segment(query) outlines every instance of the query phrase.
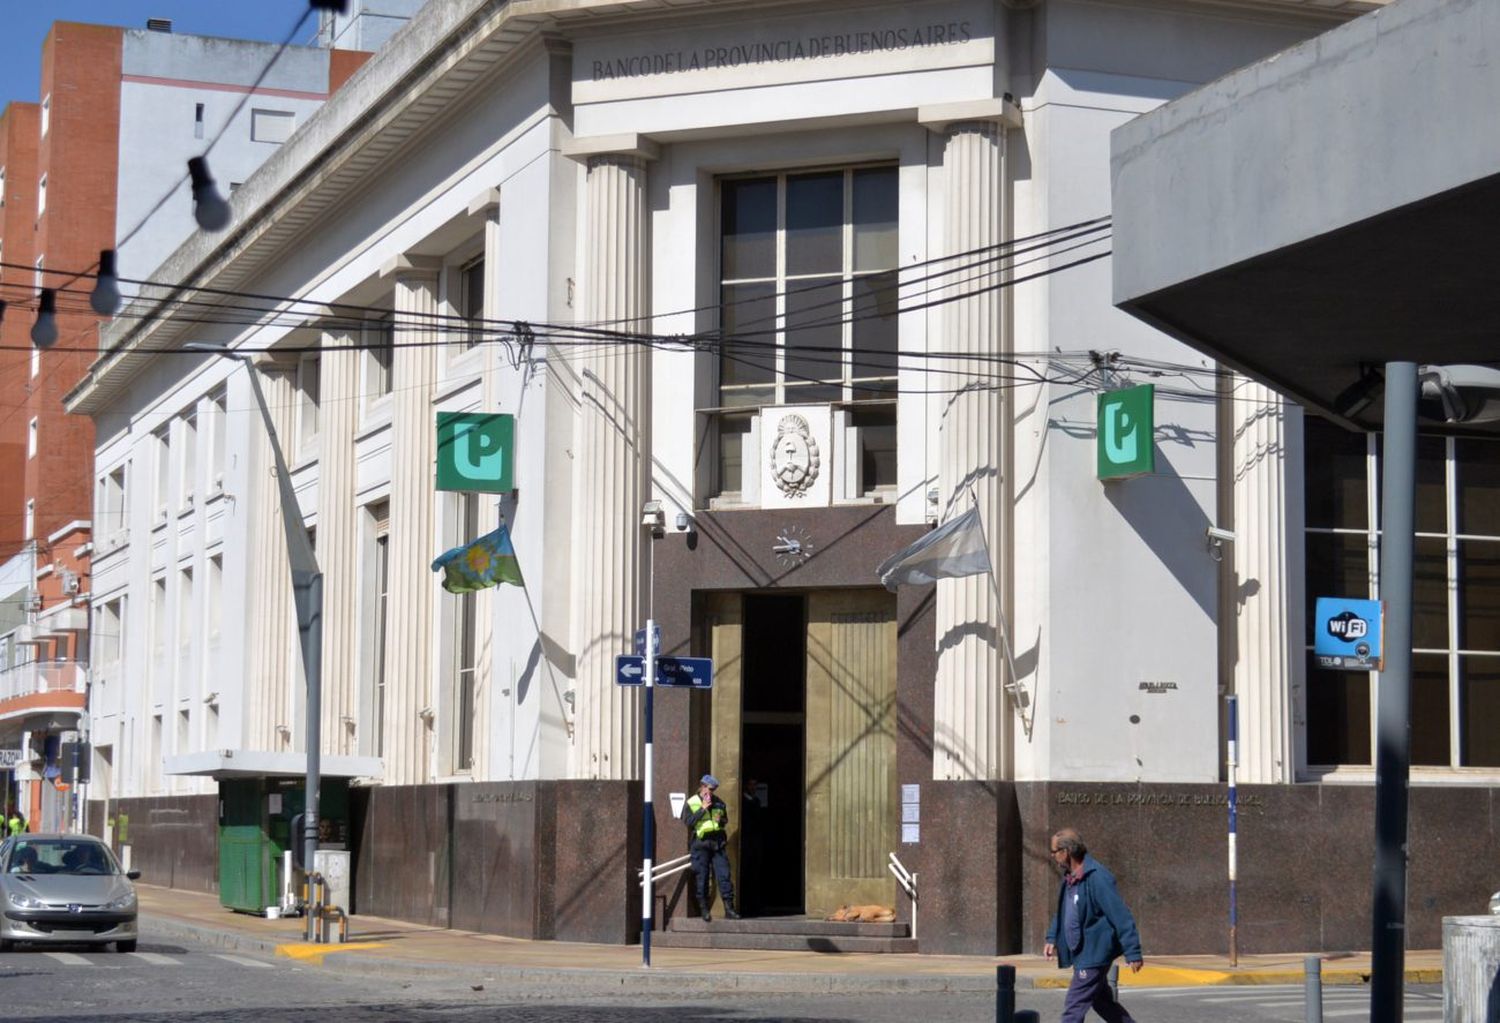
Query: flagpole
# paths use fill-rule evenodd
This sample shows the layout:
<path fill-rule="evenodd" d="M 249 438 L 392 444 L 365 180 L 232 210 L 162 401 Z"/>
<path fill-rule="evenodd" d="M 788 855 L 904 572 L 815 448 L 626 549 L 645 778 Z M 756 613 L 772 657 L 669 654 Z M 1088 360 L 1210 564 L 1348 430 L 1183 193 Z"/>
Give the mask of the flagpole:
<path fill-rule="evenodd" d="M 526 573 L 520 563 L 519 552 L 515 550 L 514 540 L 512 537 L 512 547 L 521 579 L 520 585 L 536 632 L 540 660 L 544 665 L 555 692 L 560 692 L 552 666 L 548 657 L 542 631 L 529 590 Z M 574 726 L 572 719 L 565 715 L 564 722 L 569 740 L 573 738 Z M 500 510 L 500 526 L 506 526 L 503 503 Z"/>
<path fill-rule="evenodd" d="M 999 630 L 1001 645 L 1005 661 L 1010 674 L 1010 682 L 1003 687 L 1015 701 L 1022 720 L 1024 733 L 1027 739 L 1031 740 L 1033 719 L 1029 713 L 1027 703 L 1022 701 L 1021 697 L 1027 695 L 1021 686 L 1008 636 L 1009 629 L 1003 608 L 1003 602 L 996 578 L 996 566 L 985 531 L 983 517 L 972 482 L 968 489 L 980 526 L 980 534 L 989 567 L 987 573 L 996 602 L 996 614 L 999 621 Z"/>

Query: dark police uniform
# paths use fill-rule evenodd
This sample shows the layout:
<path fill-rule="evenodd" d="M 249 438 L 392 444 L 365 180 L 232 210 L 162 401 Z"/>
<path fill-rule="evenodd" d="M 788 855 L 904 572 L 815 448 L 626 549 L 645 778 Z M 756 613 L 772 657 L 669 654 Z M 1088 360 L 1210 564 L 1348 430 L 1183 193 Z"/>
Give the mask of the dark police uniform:
<path fill-rule="evenodd" d="M 728 810 L 723 800 L 711 793 L 709 802 L 705 804 L 696 792 L 686 803 L 680 818 L 689 829 L 691 862 L 696 878 L 698 900 L 704 921 L 710 920 L 710 903 L 708 895 L 709 870 L 711 866 L 718 890 L 724 901 L 726 915 L 734 920 L 740 918 L 734 907 L 734 893 L 726 851 Z M 699 783 L 714 789 L 718 787 L 717 779 L 705 774 Z"/>

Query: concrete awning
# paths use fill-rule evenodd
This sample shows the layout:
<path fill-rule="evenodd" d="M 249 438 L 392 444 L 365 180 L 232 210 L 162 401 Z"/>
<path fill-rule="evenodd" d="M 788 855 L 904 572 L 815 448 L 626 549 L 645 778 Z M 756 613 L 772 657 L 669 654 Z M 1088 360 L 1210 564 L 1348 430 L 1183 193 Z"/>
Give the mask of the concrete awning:
<path fill-rule="evenodd" d="M 1401 0 L 1211 84 L 1118 128 L 1112 136 L 1114 303 L 1228 365 L 1351 424 L 1377 427 L 1382 403 L 1356 408 L 1350 389 L 1385 361 L 1500 364 L 1500 289 L 1489 227 L 1500 222 L 1500 139 L 1494 106 L 1500 94 L 1500 4 L 1490 0 Z"/>
<path fill-rule="evenodd" d="M 164 770 L 167 775 L 225 778 L 260 777 L 296 777 L 306 775 L 306 755 L 300 752 L 254 750 L 248 749 L 225 749 L 198 752 L 164 758 Z M 325 777 L 362 778 L 380 779 L 383 775 L 382 758 L 373 757 L 324 754 L 320 762 L 321 775 Z"/>

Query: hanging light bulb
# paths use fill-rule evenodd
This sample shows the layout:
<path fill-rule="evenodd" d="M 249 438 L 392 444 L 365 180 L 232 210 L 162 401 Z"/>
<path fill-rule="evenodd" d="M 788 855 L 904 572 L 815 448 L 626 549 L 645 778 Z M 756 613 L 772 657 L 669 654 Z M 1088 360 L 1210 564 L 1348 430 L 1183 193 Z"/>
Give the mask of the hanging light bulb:
<path fill-rule="evenodd" d="M 122 304 L 116 271 L 116 252 L 112 249 L 101 250 L 99 261 L 99 270 L 94 287 L 90 296 L 90 304 L 94 311 L 105 316 L 112 316 L 118 312 Z"/>
<path fill-rule="evenodd" d="M 200 228 L 210 231 L 222 230 L 229 223 L 230 211 L 228 204 L 220 195 L 210 174 L 204 157 L 189 158 L 188 164 L 194 207 L 194 216 Z"/>
<path fill-rule="evenodd" d="M 35 346 L 41 349 L 50 348 L 58 339 L 58 331 L 56 319 L 56 290 L 49 288 L 40 290 L 37 317 L 29 335 Z"/>

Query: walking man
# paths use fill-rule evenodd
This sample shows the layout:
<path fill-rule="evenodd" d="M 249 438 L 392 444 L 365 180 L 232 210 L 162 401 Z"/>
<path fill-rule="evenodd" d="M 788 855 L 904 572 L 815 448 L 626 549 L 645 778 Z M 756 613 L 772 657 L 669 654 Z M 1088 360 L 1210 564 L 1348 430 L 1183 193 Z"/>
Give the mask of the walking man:
<path fill-rule="evenodd" d="M 1057 911 L 1048 930 L 1044 952 L 1049 958 L 1056 953 L 1060 969 L 1072 965 L 1074 973 L 1065 1001 L 1060 1023 L 1082 1023 L 1090 1007 L 1108 1023 L 1134 1023 L 1133 1018 L 1115 998 L 1108 982 L 1109 964 L 1122 954 L 1133 973 L 1139 971 L 1144 962 L 1135 920 L 1118 892 L 1113 875 L 1090 855 L 1078 832 L 1067 827 L 1053 835 L 1048 847 L 1053 863 L 1061 873 Z"/>
<path fill-rule="evenodd" d="M 734 907 L 734 893 L 726 851 L 728 815 L 727 806 L 715 793 L 720 783 L 714 776 L 706 774 L 701 777 L 698 793 L 686 801 L 681 818 L 689 829 L 691 862 L 696 878 L 697 893 L 703 921 L 711 919 L 708 889 L 709 874 L 711 866 L 725 909 L 725 915 L 731 919 L 740 919 Z"/>

